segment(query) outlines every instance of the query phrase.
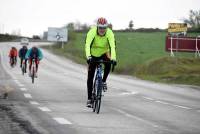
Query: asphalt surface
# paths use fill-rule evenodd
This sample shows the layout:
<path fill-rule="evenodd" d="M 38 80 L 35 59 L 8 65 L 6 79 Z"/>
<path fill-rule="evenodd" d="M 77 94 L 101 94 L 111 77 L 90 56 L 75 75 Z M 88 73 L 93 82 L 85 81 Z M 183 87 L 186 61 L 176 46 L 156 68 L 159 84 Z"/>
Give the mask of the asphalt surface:
<path fill-rule="evenodd" d="M 55 134 L 94 134 L 92 133 L 103 134 L 200 134 L 200 88 L 183 85 L 171 85 L 161 84 L 139 80 L 132 77 L 120 75 L 110 75 L 107 82 L 108 84 L 108 92 L 104 93 L 100 114 L 93 113 L 92 110 L 86 107 L 87 89 L 86 91 L 87 68 L 86 66 L 80 65 L 61 57 L 56 56 L 43 49 L 44 58 L 41 62 L 39 68 L 38 77 L 33 85 L 27 74 L 23 76 L 19 67 L 19 63 L 15 68 L 10 68 L 9 63 L 8 52 L 11 46 L 22 47 L 17 43 L 0 43 L 0 118 L 0 134 Z M 4 93 L 8 93 L 8 98 L 4 100 Z"/>

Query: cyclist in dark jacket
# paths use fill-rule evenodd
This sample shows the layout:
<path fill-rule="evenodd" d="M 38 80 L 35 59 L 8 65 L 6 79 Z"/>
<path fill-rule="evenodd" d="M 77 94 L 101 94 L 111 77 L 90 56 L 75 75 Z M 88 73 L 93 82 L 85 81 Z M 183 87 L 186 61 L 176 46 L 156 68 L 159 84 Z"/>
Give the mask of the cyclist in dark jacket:
<path fill-rule="evenodd" d="M 27 52 L 28 51 L 27 46 L 23 46 L 19 51 L 18 53 L 20 60 L 21 58 L 20 67 L 22 67 L 22 63 L 24 59 L 25 61 L 25 72 L 26 74 L 27 63 L 27 59 L 25 59 L 25 56 Z"/>

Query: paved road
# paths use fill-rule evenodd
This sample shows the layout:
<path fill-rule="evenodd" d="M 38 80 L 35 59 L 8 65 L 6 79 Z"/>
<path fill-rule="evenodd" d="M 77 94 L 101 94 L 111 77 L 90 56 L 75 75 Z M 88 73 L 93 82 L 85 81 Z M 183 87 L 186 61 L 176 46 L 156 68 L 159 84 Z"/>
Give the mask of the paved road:
<path fill-rule="evenodd" d="M 33 85 L 30 78 L 26 75 L 22 76 L 19 67 L 11 68 L 8 63 L 8 59 L 7 54 L 10 47 L 14 45 L 20 47 L 19 43 L 0 43 L 0 54 L 1 58 L 0 71 L 1 76 L 0 78 L 2 89 L 9 91 L 8 99 L 5 100 L 1 99 L 1 109 L 10 109 L 11 115 L 7 115 L 14 123 L 18 123 L 18 127 L 25 133 L 52 134 L 91 134 L 95 133 L 108 134 L 175 134 L 200 134 L 200 88 L 196 87 L 161 84 L 139 80 L 128 76 L 116 75 L 111 75 L 108 79 L 108 92 L 104 94 L 101 110 L 99 116 L 86 107 L 86 76 L 87 70 L 86 66 L 80 65 L 64 58 L 55 56 L 47 51 L 42 50 L 45 56 L 39 67 L 38 77 Z M 5 131 L 5 126 L 0 125 Z M 19 120 L 12 119 L 13 116 Z M 29 125 L 19 125 L 24 123 Z M 10 129 L 10 133 L 15 130 Z M 5 120 L 0 117 L 1 121 Z"/>

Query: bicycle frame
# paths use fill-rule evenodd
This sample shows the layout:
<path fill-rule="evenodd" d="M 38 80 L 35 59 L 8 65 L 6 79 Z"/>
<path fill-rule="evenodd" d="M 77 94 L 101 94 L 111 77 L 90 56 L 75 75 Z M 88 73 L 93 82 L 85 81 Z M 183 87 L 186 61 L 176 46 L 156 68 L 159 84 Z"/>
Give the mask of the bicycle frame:
<path fill-rule="evenodd" d="M 96 73 L 97 71 L 96 76 L 97 80 L 99 85 L 98 86 L 97 91 L 98 89 L 97 94 L 98 99 L 100 96 L 101 98 L 102 90 L 102 66 L 100 63 L 98 66 L 97 64 L 97 68 L 96 71 L 97 69 Z"/>

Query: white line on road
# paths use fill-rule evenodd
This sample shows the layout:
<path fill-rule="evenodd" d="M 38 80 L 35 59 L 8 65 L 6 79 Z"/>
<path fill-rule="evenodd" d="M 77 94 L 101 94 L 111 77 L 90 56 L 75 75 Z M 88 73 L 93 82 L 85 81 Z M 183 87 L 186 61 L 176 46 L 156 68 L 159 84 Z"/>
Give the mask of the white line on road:
<path fill-rule="evenodd" d="M 111 108 L 126 116 L 130 118 L 133 118 L 135 121 L 135 119 L 143 122 L 149 125 L 154 127 L 158 127 L 158 125 L 154 124 L 149 121 L 143 119 L 139 117 L 137 117 L 126 112 L 119 109 L 113 108 Z"/>
<path fill-rule="evenodd" d="M 188 107 L 178 105 L 173 105 L 173 106 L 186 109 L 193 109 Z"/>
<path fill-rule="evenodd" d="M 52 111 L 49 109 L 50 108 L 45 107 L 38 107 L 41 111 L 48 112 Z"/>
<path fill-rule="evenodd" d="M 155 99 L 148 97 L 142 97 L 145 99 L 153 101 Z"/>
<path fill-rule="evenodd" d="M 21 87 L 25 86 L 18 81 L 18 80 L 14 80 L 17 85 Z"/>
<path fill-rule="evenodd" d="M 10 76 L 14 79 L 16 79 L 16 77 L 12 75 Z"/>
<path fill-rule="evenodd" d="M 35 101 L 30 101 L 29 100 L 30 104 L 35 105 L 39 105 L 39 103 Z"/>
<path fill-rule="evenodd" d="M 59 117 L 55 118 L 52 119 L 56 120 L 59 124 L 73 124 L 71 122 L 63 118 L 57 118 Z"/>
<path fill-rule="evenodd" d="M 155 102 L 163 104 L 169 104 L 169 103 L 161 101 L 155 101 Z"/>
<path fill-rule="evenodd" d="M 124 92 L 119 95 L 131 95 L 138 94 L 138 92 L 137 92 L 131 91 L 133 92 Z"/>
<path fill-rule="evenodd" d="M 20 83 L 17 83 L 19 87 L 24 87 L 24 85 Z"/>
<path fill-rule="evenodd" d="M 120 90 L 120 88 L 112 86 L 109 87 L 116 90 Z"/>
<path fill-rule="evenodd" d="M 16 79 L 13 80 L 17 83 L 20 82 Z"/>
<path fill-rule="evenodd" d="M 184 106 L 171 104 L 166 102 L 160 101 L 155 101 L 155 102 L 163 104 L 170 105 L 176 107 L 182 108 L 185 109 L 189 109 L 187 110 L 191 109 L 192 109 L 192 108 Z M 147 97 L 142 97 L 148 100 L 152 100 L 153 102 L 154 99 Z"/>
<path fill-rule="evenodd" d="M 25 88 L 20 88 L 21 91 L 27 91 L 27 89 Z"/>
<path fill-rule="evenodd" d="M 31 94 L 24 93 L 26 94 L 23 95 L 27 98 L 32 98 Z"/>

